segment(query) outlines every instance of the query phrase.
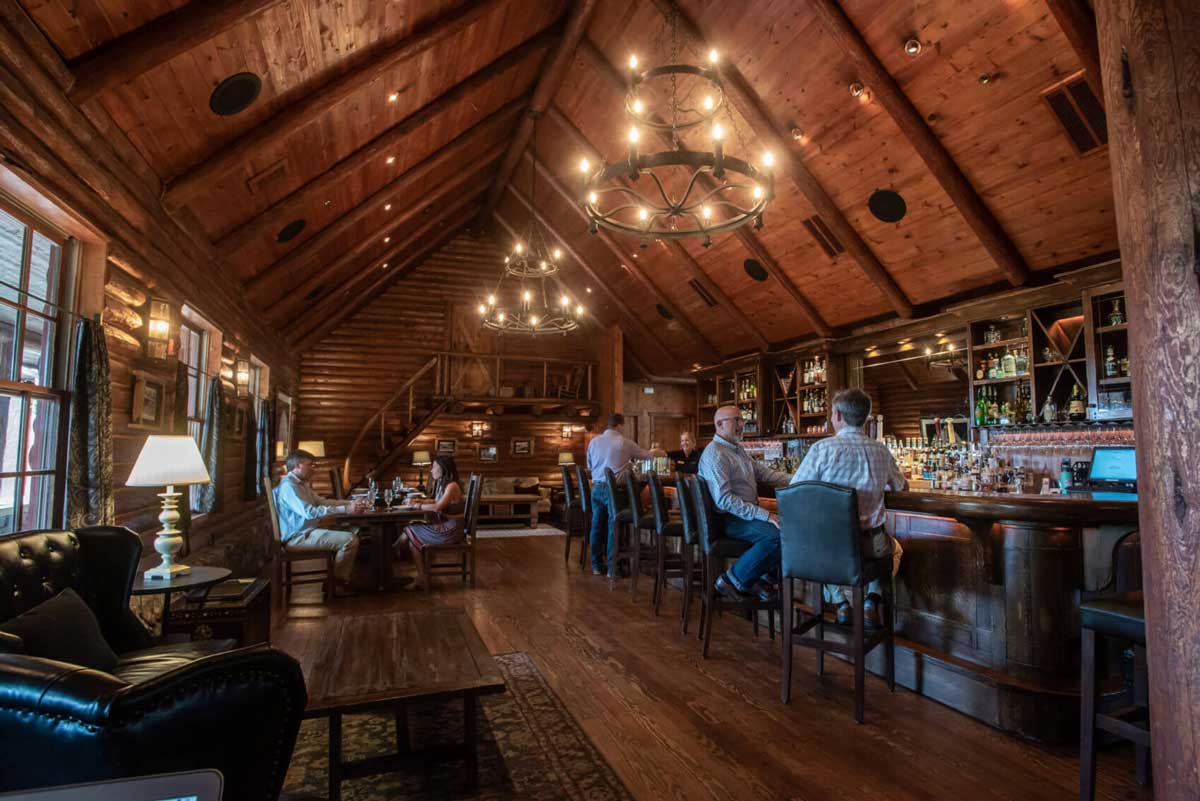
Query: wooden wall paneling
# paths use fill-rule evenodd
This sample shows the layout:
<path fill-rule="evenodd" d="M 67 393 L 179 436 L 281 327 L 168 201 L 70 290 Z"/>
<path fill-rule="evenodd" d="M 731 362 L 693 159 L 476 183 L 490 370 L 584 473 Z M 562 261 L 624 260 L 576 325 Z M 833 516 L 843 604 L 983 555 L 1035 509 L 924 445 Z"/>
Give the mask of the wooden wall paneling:
<path fill-rule="evenodd" d="M 656 435 L 655 416 L 677 419 L 691 434 L 696 435 L 697 388 L 695 383 L 682 385 L 662 383 L 624 381 L 623 386 L 623 413 L 627 419 L 637 417 L 638 444 L 648 449 L 655 438 L 661 448 L 669 451 L 679 448 L 678 438 L 663 439 L 660 432 Z M 645 394 L 643 387 L 649 387 L 654 390 L 653 394 Z"/>
<path fill-rule="evenodd" d="M 498 6 L 504 0 L 479 0 L 466 3 L 409 35 L 392 47 L 315 91 L 310 92 L 280 112 L 219 150 L 208 155 L 167 182 L 163 198 L 169 208 L 179 208 L 225 173 L 248 160 L 257 153 L 274 151 L 300 128 L 333 109 L 356 93 L 423 52 L 460 33 Z M 507 55 L 545 45 L 549 30 Z M 483 71 L 503 71 L 491 63 Z"/>
<path fill-rule="evenodd" d="M 1045 5 L 1053 16 L 1076 54 L 1085 71 L 1084 77 L 1096 98 L 1102 103 L 1104 102 L 1099 46 L 1097 39 L 1095 16 L 1087 0 L 1045 0 Z"/>
<path fill-rule="evenodd" d="M 122 83 L 146 72 L 271 6 L 278 4 L 282 0 L 211 0 L 203 3 L 192 3 L 170 14 L 159 17 L 147 24 L 108 42 L 74 60 L 71 65 L 76 80 L 68 93 L 72 101 L 81 105 L 109 87 Z"/>
<path fill-rule="evenodd" d="M 836 0 L 814 0 L 811 6 L 829 36 L 835 39 L 843 53 L 856 67 L 861 78 L 871 89 L 875 97 L 887 111 L 954 203 L 965 221 L 1012 284 L 1020 285 L 1028 281 L 1029 271 L 1019 251 L 941 142 L 929 127 L 895 80 L 875 55 Z"/>

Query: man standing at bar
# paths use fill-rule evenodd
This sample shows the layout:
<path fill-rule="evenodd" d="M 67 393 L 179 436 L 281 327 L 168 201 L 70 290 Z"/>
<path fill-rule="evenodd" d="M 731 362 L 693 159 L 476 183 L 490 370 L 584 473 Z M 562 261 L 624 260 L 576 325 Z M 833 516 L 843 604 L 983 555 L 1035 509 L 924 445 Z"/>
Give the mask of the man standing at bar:
<path fill-rule="evenodd" d="M 706 483 L 718 510 L 718 520 L 725 536 L 751 543 L 752 547 L 715 580 L 715 589 L 731 600 L 746 600 L 749 595 L 766 602 L 774 596 L 773 588 L 763 579 L 777 571 L 780 563 L 780 541 L 777 515 L 758 505 L 758 482 L 780 486 L 787 485 L 788 474 L 770 469 L 761 461 L 752 459 L 740 444 L 743 435 L 744 421 L 737 406 L 722 406 L 716 412 L 714 418 L 716 435 L 700 457 L 698 474 Z"/>
<path fill-rule="evenodd" d="M 651 457 L 652 452 L 640 447 L 636 442 L 626 439 L 623 434 L 624 418 L 621 413 L 614 413 L 609 417 L 607 430 L 587 444 L 587 465 L 591 478 L 592 524 L 590 535 L 592 574 L 598 576 L 603 575 L 609 570 L 615 571 L 616 567 L 612 562 L 612 556 L 616 550 L 616 529 L 613 519 L 612 493 L 620 489 L 608 487 L 604 469 L 609 468 L 618 482 L 631 459 Z M 601 536 L 607 529 L 607 550 L 602 552 Z"/>
<path fill-rule="evenodd" d="M 865 539 L 863 558 L 882 558 L 890 553 L 893 558 L 893 577 L 898 569 L 902 553 L 899 543 L 887 534 L 885 527 L 884 493 L 888 490 L 899 491 L 907 488 L 907 482 L 887 447 L 882 443 L 867 436 L 862 428 L 871 412 L 871 399 L 862 389 L 846 389 L 837 393 L 833 400 L 831 419 L 836 435 L 813 444 L 792 479 L 792 483 L 803 481 L 821 481 L 856 490 L 861 532 Z M 851 621 L 850 588 L 826 587 L 827 599 L 837 603 L 837 623 L 847 626 Z M 877 602 L 881 599 L 879 580 L 869 584 L 864 609 L 865 622 L 869 625 L 879 626 Z"/>

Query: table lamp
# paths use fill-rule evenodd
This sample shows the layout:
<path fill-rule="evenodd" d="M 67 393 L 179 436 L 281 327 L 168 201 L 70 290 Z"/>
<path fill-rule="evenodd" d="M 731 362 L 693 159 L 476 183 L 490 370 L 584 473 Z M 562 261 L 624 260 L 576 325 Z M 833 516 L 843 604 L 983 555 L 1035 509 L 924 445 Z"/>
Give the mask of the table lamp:
<path fill-rule="evenodd" d="M 423 467 L 431 464 L 431 457 L 428 451 L 421 450 L 413 452 L 413 457 L 412 464 L 418 467 L 418 479 L 417 486 L 423 489 Z"/>
<path fill-rule="evenodd" d="M 558 455 L 558 465 L 573 465 L 575 462 L 574 455 L 569 452 L 560 452 Z"/>
<path fill-rule="evenodd" d="M 326 454 L 325 449 L 325 445 L 323 441 L 300 441 L 297 446 L 298 450 L 309 452 L 314 458 L 325 458 Z"/>
<path fill-rule="evenodd" d="M 178 503 L 181 493 L 175 491 L 175 485 L 208 484 L 211 479 L 193 437 L 186 435 L 151 435 L 147 439 L 126 482 L 127 487 L 150 487 L 165 486 L 165 492 L 157 494 L 162 500 L 162 510 L 158 518 L 163 527 L 157 534 L 153 547 L 162 557 L 161 564 L 144 572 L 145 578 L 170 580 L 174 577 L 188 575 L 190 567 L 175 563 L 174 558 L 183 545 L 183 538 L 175 525 L 179 520 Z"/>

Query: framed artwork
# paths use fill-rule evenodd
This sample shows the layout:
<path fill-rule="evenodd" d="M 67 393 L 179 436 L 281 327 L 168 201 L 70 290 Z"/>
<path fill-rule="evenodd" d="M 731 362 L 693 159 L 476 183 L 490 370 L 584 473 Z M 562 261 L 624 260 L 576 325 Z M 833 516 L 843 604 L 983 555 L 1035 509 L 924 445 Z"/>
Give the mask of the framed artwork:
<path fill-rule="evenodd" d="M 454 457 L 457 453 L 457 439 L 437 439 L 435 449 L 436 455 L 444 455 Z"/>
<path fill-rule="evenodd" d="M 530 437 L 524 437 L 520 438 L 512 438 L 510 441 L 510 455 L 516 458 L 522 458 L 531 457 L 534 452 L 534 440 Z"/>
<path fill-rule="evenodd" d="M 229 428 L 229 434 L 232 440 L 236 441 L 240 441 L 244 440 L 246 429 L 246 423 L 248 411 L 246 403 L 238 402 L 231 405 L 228 424 Z"/>
<path fill-rule="evenodd" d="M 166 404 L 167 395 L 165 382 L 140 370 L 133 370 L 132 399 L 130 413 L 130 427 L 144 430 L 157 431 L 164 431 L 167 423 Z"/>
<path fill-rule="evenodd" d="M 498 447 L 494 445 L 484 445 L 480 444 L 478 451 L 478 461 L 482 463 L 493 463 L 498 462 Z"/>
<path fill-rule="evenodd" d="M 291 451 L 293 445 L 292 440 L 292 430 L 293 400 L 291 396 L 281 392 L 277 392 L 276 401 L 276 430 L 275 434 L 277 458 L 282 459 Z"/>

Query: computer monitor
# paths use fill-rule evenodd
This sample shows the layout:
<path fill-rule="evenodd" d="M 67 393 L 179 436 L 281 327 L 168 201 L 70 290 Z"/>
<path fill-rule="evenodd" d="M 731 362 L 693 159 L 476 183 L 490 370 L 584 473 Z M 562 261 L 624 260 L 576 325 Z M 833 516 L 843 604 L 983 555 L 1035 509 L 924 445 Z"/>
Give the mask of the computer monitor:
<path fill-rule="evenodd" d="M 1128 446 L 1098 446 L 1094 448 L 1088 477 L 1089 485 L 1135 485 L 1137 477 L 1135 448 Z"/>
<path fill-rule="evenodd" d="M 223 778 L 218 770 L 198 770 L 169 774 L 165 774 L 16 792 L 10 794 L 0 793 L 0 801 L 220 801 L 223 787 Z"/>

